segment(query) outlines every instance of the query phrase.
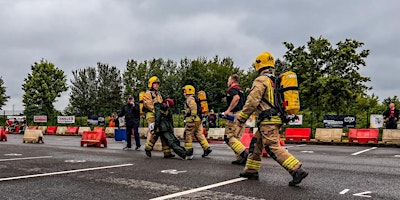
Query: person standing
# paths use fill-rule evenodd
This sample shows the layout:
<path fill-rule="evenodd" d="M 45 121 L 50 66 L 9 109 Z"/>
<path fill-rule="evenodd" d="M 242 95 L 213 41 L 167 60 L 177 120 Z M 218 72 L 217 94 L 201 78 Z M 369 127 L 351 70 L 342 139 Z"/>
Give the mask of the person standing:
<path fill-rule="evenodd" d="M 233 121 L 229 120 L 226 121 L 224 140 L 227 145 L 233 150 L 235 154 L 236 160 L 232 161 L 232 164 L 245 165 L 247 159 L 248 153 L 245 147 L 240 140 L 244 130 L 244 126 L 237 126 L 236 120 L 245 103 L 245 96 L 243 91 L 239 84 L 240 79 L 237 74 L 232 74 L 228 79 L 227 86 L 228 84 L 228 91 L 226 96 L 227 104 L 228 105 L 227 109 L 223 113 L 225 119 L 229 116 L 235 117 Z"/>
<path fill-rule="evenodd" d="M 186 121 L 184 133 L 185 137 L 185 148 L 188 152 L 187 159 L 193 159 L 193 143 L 192 145 L 193 134 L 197 139 L 204 151 L 202 157 L 208 156 L 212 151 L 212 150 L 208 142 L 203 133 L 203 128 L 201 119 L 200 115 L 201 111 L 199 106 L 196 101 L 195 96 L 195 88 L 191 85 L 187 85 L 182 88 L 183 94 L 186 98 L 184 114 L 185 114 L 185 123 Z"/>
<path fill-rule="evenodd" d="M 153 149 L 154 145 L 158 139 L 159 137 L 158 131 L 155 127 L 155 109 L 154 104 L 158 103 L 162 103 L 163 101 L 161 94 L 159 90 L 160 81 L 158 77 L 154 76 L 150 78 L 148 82 L 148 86 L 149 90 L 146 91 L 143 97 L 143 109 L 146 114 L 146 119 L 149 127 L 150 133 L 151 134 L 148 134 L 145 148 L 145 152 L 148 157 L 151 157 L 151 152 Z M 162 150 L 164 154 L 164 158 L 171 158 L 176 156 L 171 152 L 171 151 L 166 142 L 163 138 L 159 138 L 161 139 L 162 146 Z"/>
<path fill-rule="evenodd" d="M 139 105 L 134 99 L 131 95 L 127 101 L 127 103 L 123 106 L 119 115 L 117 115 L 121 117 L 125 116 L 126 131 L 127 141 L 127 146 L 123 149 L 126 150 L 131 150 L 132 145 L 131 142 L 131 137 L 133 131 L 134 135 L 136 146 L 135 150 L 140 150 L 141 144 L 140 145 L 140 140 L 138 130 L 140 118 L 140 114 Z"/>
<path fill-rule="evenodd" d="M 214 110 L 213 111 L 211 108 L 210 113 L 208 117 L 209 128 L 216 128 L 216 116 Z"/>
<path fill-rule="evenodd" d="M 302 163 L 298 160 L 281 146 L 278 140 L 279 130 L 282 125 L 282 121 L 278 114 L 278 112 L 270 106 L 270 104 L 274 105 L 274 88 L 272 79 L 275 75 L 274 59 L 271 53 L 265 52 L 258 55 L 253 65 L 259 76 L 254 81 L 252 87 L 245 104 L 237 120 L 238 125 L 242 126 L 254 111 L 258 117 L 258 129 L 251 141 L 249 149 L 249 154 L 243 171 L 238 176 L 258 181 L 259 177 L 258 173 L 261 166 L 262 151 L 264 147 L 270 156 L 292 175 L 293 180 L 289 181 L 289 186 L 295 186 L 301 182 L 309 173 L 302 168 Z"/>
<path fill-rule="evenodd" d="M 386 129 L 397 129 L 397 122 L 399 118 L 399 110 L 396 108 L 394 103 L 392 101 L 389 105 L 389 107 L 383 114 L 386 121 Z"/>

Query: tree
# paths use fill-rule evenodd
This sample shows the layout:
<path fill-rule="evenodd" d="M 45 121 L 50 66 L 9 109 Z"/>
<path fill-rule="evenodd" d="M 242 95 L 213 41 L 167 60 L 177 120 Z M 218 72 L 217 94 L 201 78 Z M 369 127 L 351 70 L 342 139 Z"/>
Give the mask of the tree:
<path fill-rule="evenodd" d="M 337 48 L 333 47 L 328 40 L 321 37 L 317 39 L 311 37 L 309 42 L 307 42 L 307 46 L 294 47 L 293 43 L 283 42 L 288 50 L 284 56 L 285 60 L 289 65 L 289 69 L 297 73 L 299 84 L 301 105 L 303 109 L 310 109 L 317 113 L 317 119 L 322 112 L 333 112 L 337 114 L 342 114 L 346 112 L 348 108 L 354 106 L 358 95 L 364 96 L 369 89 L 372 89 L 364 84 L 370 80 L 370 78 L 361 76 L 358 71 L 361 66 L 367 66 L 364 60 L 369 54 L 369 50 L 358 50 L 365 44 L 355 40 L 349 39 L 337 43 Z"/>
<path fill-rule="evenodd" d="M 123 103 L 122 98 L 122 80 L 120 70 L 114 66 L 110 66 L 106 64 L 98 63 L 97 64 L 98 75 L 97 80 L 97 100 L 94 104 L 94 112 L 99 115 L 105 116 L 121 108 Z"/>
<path fill-rule="evenodd" d="M 73 77 L 70 88 L 71 90 L 69 101 L 68 109 L 65 111 L 69 113 L 80 116 L 88 116 L 94 114 L 94 108 L 96 107 L 97 97 L 97 89 L 96 72 L 96 68 L 92 67 L 88 67 L 86 68 L 72 71 Z"/>
<path fill-rule="evenodd" d="M 11 96 L 7 96 L 6 93 L 6 87 L 4 87 L 4 82 L 1 76 L 0 77 L 0 111 L 2 108 L 2 106 L 4 106 L 6 102 L 7 102 L 10 97 Z"/>
<path fill-rule="evenodd" d="M 54 66 L 54 64 L 42 59 L 39 63 L 35 62 L 31 67 L 31 74 L 28 74 L 27 78 L 24 79 L 24 83 L 22 86 L 22 88 L 25 92 L 23 96 L 23 103 L 25 107 L 25 112 L 38 112 L 42 114 L 51 115 L 54 111 L 54 103 L 56 98 L 60 97 L 61 93 L 67 91 L 66 77 L 63 71 Z"/>

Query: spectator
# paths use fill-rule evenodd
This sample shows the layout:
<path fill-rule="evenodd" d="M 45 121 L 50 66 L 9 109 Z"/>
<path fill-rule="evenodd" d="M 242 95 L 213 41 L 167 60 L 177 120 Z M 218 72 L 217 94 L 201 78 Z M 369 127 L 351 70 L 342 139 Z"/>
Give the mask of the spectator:
<path fill-rule="evenodd" d="M 140 144 L 140 140 L 138 130 L 140 118 L 140 113 L 139 104 L 135 101 L 133 97 L 129 97 L 126 105 L 124 105 L 119 116 L 125 116 L 126 131 L 127 137 L 127 146 L 123 149 L 126 150 L 130 150 L 131 148 L 131 139 L 132 131 L 134 132 L 134 136 L 136 144 L 136 149 L 134 150 L 139 150 L 141 146 Z"/>
<path fill-rule="evenodd" d="M 209 128 L 216 128 L 216 117 L 215 113 L 213 109 L 211 109 L 210 112 L 209 117 L 208 115 Z"/>
<path fill-rule="evenodd" d="M 112 115 L 110 116 L 108 116 L 109 126 L 110 127 L 115 127 L 114 116 Z"/>
<path fill-rule="evenodd" d="M 119 128 L 119 123 L 118 114 L 114 112 L 112 116 L 113 116 L 115 127 Z"/>
<path fill-rule="evenodd" d="M 386 122 L 386 129 L 397 129 L 397 122 L 399 118 L 399 110 L 395 108 L 395 105 L 392 101 L 389 105 L 389 107 L 384 113 L 384 118 Z"/>

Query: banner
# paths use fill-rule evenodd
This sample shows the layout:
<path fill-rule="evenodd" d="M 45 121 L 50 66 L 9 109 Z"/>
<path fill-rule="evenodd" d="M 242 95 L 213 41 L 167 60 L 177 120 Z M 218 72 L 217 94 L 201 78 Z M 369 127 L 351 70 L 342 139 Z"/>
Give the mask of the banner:
<path fill-rule="evenodd" d="M 324 118 L 324 124 L 325 128 L 355 128 L 356 124 L 356 116 L 354 115 L 325 115 Z"/>
<path fill-rule="evenodd" d="M 25 118 L 26 120 L 26 116 L 7 116 L 7 119 L 11 120 L 13 123 L 15 119 L 16 120 L 20 123 L 24 121 Z"/>
<path fill-rule="evenodd" d="M 302 125 L 303 117 L 302 115 L 297 115 L 298 118 L 293 121 L 288 122 L 289 125 Z"/>
<path fill-rule="evenodd" d="M 383 116 L 382 114 L 371 114 L 370 117 L 370 128 L 379 128 L 383 127 L 384 123 Z"/>
<path fill-rule="evenodd" d="M 62 123 L 60 124 L 65 123 L 63 124 L 71 123 L 71 124 L 75 123 L 75 116 L 57 116 L 57 123 Z"/>
<path fill-rule="evenodd" d="M 47 121 L 47 116 L 45 115 L 41 115 L 43 116 L 34 116 L 34 120 L 32 121 L 39 123 L 46 123 Z"/>

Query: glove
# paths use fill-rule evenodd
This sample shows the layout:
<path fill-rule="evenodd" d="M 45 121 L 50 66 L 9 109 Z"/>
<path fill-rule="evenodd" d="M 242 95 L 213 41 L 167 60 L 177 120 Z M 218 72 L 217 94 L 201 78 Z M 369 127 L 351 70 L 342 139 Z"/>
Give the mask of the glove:
<path fill-rule="evenodd" d="M 149 130 L 152 131 L 154 130 L 155 123 L 152 123 L 148 125 Z"/>

